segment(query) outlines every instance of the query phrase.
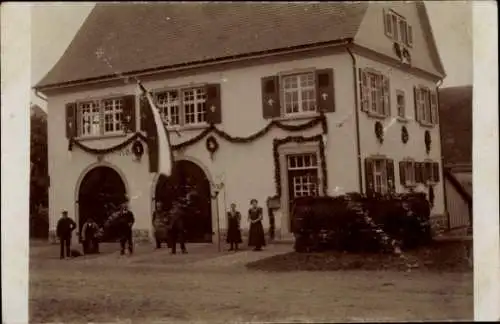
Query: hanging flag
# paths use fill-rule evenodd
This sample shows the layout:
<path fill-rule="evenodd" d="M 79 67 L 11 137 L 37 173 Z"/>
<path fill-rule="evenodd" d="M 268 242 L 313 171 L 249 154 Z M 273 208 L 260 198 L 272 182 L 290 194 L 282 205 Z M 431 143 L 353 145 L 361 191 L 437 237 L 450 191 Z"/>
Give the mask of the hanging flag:
<path fill-rule="evenodd" d="M 142 84 L 138 80 L 138 85 L 142 93 L 146 98 L 152 111 L 152 116 L 153 116 L 157 132 L 158 154 L 158 173 L 166 176 L 170 176 L 172 171 L 173 160 L 173 156 L 169 138 L 169 135 L 158 110 L 150 93 L 146 90 Z"/>

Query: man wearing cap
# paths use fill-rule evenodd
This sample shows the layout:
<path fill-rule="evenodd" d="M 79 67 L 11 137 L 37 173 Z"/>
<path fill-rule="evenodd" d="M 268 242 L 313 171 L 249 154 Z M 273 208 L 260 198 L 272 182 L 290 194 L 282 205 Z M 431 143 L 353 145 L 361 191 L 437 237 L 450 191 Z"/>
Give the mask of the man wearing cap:
<path fill-rule="evenodd" d="M 72 231 L 77 227 L 75 222 L 70 218 L 68 217 L 68 213 L 65 209 L 62 213 L 62 216 L 57 223 L 56 234 L 60 241 L 60 259 L 64 259 L 66 253 L 66 257 L 71 257 L 71 253 L 70 249 L 71 245 L 71 239 Z"/>

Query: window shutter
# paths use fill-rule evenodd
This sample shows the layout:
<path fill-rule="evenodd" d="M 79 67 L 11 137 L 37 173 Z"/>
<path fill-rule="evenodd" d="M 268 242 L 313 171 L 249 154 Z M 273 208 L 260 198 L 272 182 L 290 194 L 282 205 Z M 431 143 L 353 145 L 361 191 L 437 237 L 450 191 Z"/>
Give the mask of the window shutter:
<path fill-rule="evenodd" d="M 418 183 L 423 183 L 422 178 L 422 167 L 420 162 L 416 162 L 414 163 L 415 175 L 415 182 Z"/>
<path fill-rule="evenodd" d="M 316 88 L 317 104 L 319 111 L 326 112 L 335 112 L 335 100 L 334 77 L 334 73 L 333 69 L 322 69 L 316 71 Z"/>
<path fill-rule="evenodd" d="M 359 82 L 360 95 L 361 111 L 367 112 L 369 111 L 369 107 L 367 88 L 368 83 L 367 76 L 366 72 L 362 69 L 360 67 L 359 72 Z"/>
<path fill-rule="evenodd" d="M 391 105 L 390 86 L 390 82 L 389 77 L 385 76 L 382 76 L 383 86 L 384 113 L 385 116 L 391 116 Z"/>
<path fill-rule="evenodd" d="M 74 102 L 66 104 L 65 109 L 66 107 L 66 137 L 69 139 L 77 136 L 77 103 Z"/>
<path fill-rule="evenodd" d="M 423 184 L 426 184 L 429 180 L 433 180 L 431 179 L 432 173 L 432 167 L 431 163 L 427 162 L 423 162 L 425 163 L 422 163 L 422 174 Z"/>
<path fill-rule="evenodd" d="M 141 95 L 140 99 L 141 121 L 141 130 L 146 132 L 148 152 L 149 158 L 149 170 L 152 174 L 158 171 L 158 144 L 156 127 L 151 109 L 147 100 L 145 96 Z"/>
<path fill-rule="evenodd" d="M 135 95 L 128 95 L 123 97 L 123 117 L 122 122 L 123 124 L 129 131 L 134 132 L 136 131 L 136 99 Z"/>
<path fill-rule="evenodd" d="M 420 118 L 419 107 L 418 102 L 419 104 L 419 97 L 418 99 L 419 90 L 415 85 L 414 87 L 414 111 L 415 115 L 414 118 L 416 122 L 420 122 Z"/>
<path fill-rule="evenodd" d="M 210 124 L 219 124 L 222 122 L 221 99 L 220 84 L 208 84 L 206 87 L 206 100 L 207 122 Z"/>
<path fill-rule="evenodd" d="M 404 161 L 400 161 L 399 164 L 399 168 L 400 184 L 404 186 L 406 185 L 405 170 L 407 167 L 407 163 Z"/>
<path fill-rule="evenodd" d="M 391 159 L 387 159 L 386 162 L 386 168 L 387 180 L 388 188 L 390 192 L 395 192 L 395 182 L 394 165 L 394 161 Z"/>
<path fill-rule="evenodd" d="M 431 118 L 431 123 L 434 124 L 438 124 L 439 120 L 438 115 L 439 117 L 439 112 L 437 100 L 437 94 L 435 91 L 431 91 L 430 94 L 430 98 Z"/>
<path fill-rule="evenodd" d="M 261 78 L 262 92 L 262 96 L 263 118 L 268 119 L 281 116 L 280 99 L 279 76 L 269 76 Z"/>
<path fill-rule="evenodd" d="M 374 190 L 373 175 L 373 160 L 369 158 L 365 158 L 365 192 L 368 196 L 372 194 Z"/>
<path fill-rule="evenodd" d="M 433 162 L 433 181 L 435 182 L 439 182 L 440 180 L 440 172 L 439 163 L 435 162 L 434 164 Z"/>
<path fill-rule="evenodd" d="M 411 25 L 407 24 L 407 34 L 408 44 L 411 48 L 413 45 L 413 40 L 412 29 Z"/>
<path fill-rule="evenodd" d="M 390 13 L 386 10 L 384 8 L 383 13 L 384 27 L 384 31 L 387 36 L 392 37 L 392 24 L 391 17 Z"/>

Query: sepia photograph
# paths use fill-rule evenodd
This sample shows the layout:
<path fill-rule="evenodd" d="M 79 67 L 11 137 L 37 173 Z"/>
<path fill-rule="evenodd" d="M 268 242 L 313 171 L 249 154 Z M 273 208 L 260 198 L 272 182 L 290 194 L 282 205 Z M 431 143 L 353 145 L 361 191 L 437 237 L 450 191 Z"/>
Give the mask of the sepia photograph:
<path fill-rule="evenodd" d="M 475 264 L 474 231 L 473 178 L 473 1 L 421 1 L 339 2 L 42 2 L 29 5 L 30 20 L 29 107 L 26 146 L 29 161 L 27 223 L 27 318 L 30 323 L 213 323 L 471 321 L 475 318 Z M 492 261 L 493 270 L 500 276 L 500 267 Z"/>

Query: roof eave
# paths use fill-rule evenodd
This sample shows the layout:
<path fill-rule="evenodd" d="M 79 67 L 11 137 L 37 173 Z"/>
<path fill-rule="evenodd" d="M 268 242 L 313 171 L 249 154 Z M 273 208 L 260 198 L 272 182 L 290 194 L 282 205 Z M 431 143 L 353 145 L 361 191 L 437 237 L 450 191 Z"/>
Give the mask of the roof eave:
<path fill-rule="evenodd" d="M 41 82 L 34 86 L 33 89 L 40 92 L 88 84 L 93 83 L 97 83 L 122 79 L 126 77 L 130 78 L 167 72 L 192 68 L 193 67 L 200 67 L 254 59 L 271 56 L 275 56 L 328 47 L 344 46 L 352 42 L 354 38 L 350 37 L 325 42 L 294 46 L 294 47 L 276 49 L 258 52 L 248 53 L 225 57 L 205 60 L 201 61 L 189 62 L 173 65 L 127 72 L 120 75 L 112 74 L 92 78 L 75 80 L 66 82 L 54 83 L 45 85 Z"/>

